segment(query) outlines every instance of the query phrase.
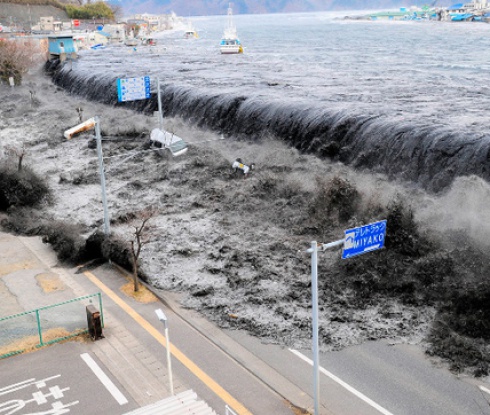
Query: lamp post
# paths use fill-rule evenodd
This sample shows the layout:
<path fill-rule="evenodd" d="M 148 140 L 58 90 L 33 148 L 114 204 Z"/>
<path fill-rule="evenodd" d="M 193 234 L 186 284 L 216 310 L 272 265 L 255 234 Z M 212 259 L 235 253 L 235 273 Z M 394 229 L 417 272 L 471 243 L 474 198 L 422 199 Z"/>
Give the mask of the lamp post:
<path fill-rule="evenodd" d="M 95 133 L 99 166 L 100 179 L 102 192 L 102 198 L 104 217 L 104 231 L 105 235 L 110 235 L 110 222 L 107 202 L 106 187 L 103 156 L 102 149 L 100 119 L 97 115 L 76 126 L 69 129 L 64 132 L 64 137 L 69 140 L 77 133 L 91 129 L 91 128 L 95 128 Z M 82 118 L 81 114 L 83 110 L 80 106 L 78 109 L 80 122 Z"/>
<path fill-rule="evenodd" d="M 167 361 L 167 367 L 169 376 L 169 380 L 170 390 L 172 397 L 174 394 L 171 363 L 170 348 L 170 344 L 169 340 L 167 318 L 163 311 L 160 309 L 158 309 L 154 311 L 157 314 L 158 318 L 161 322 L 163 322 L 165 330 L 166 347 Z"/>

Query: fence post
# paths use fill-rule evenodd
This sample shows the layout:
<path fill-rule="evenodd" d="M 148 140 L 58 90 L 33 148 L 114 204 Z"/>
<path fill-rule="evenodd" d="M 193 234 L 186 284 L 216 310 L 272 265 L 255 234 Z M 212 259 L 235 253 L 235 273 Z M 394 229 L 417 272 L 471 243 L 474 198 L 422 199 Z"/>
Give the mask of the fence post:
<path fill-rule="evenodd" d="M 104 328 L 104 324 L 103 311 L 102 303 L 101 292 L 97 293 L 97 294 L 99 298 L 99 305 L 101 320 L 101 327 Z"/>
<path fill-rule="evenodd" d="M 42 331 L 40 321 L 39 309 L 36 309 L 36 317 L 38 329 L 38 331 L 40 342 L 40 346 L 42 346 L 44 345 L 42 337 Z"/>

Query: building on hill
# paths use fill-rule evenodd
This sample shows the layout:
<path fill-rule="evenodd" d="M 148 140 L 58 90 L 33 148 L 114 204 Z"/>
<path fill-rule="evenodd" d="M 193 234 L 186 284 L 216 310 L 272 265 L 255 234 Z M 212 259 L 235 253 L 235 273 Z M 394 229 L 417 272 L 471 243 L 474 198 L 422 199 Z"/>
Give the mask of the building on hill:
<path fill-rule="evenodd" d="M 156 15 L 146 13 L 142 14 L 136 14 L 127 20 L 128 25 L 136 25 L 136 24 L 142 28 L 144 32 L 148 33 L 156 31 L 170 30 L 179 27 L 183 27 L 184 23 L 184 19 L 175 15 L 174 13 L 170 14 Z"/>
<path fill-rule="evenodd" d="M 63 30 L 63 22 L 61 21 L 55 21 L 53 16 L 48 16 L 50 17 L 41 17 L 39 22 L 31 26 L 31 31 L 36 32 L 34 31 L 47 32 L 55 32 Z"/>
<path fill-rule="evenodd" d="M 126 25 L 122 24 L 107 24 L 103 26 L 103 31 L 109 34 L 110 34 L 110 43 L 120 43 L 125 41 L 126 39 Z"/>
<path fill-rule="evenodd" d="M 49 5 L 35 5 L 23 4 L 7 3 L 0 1 L 0 21 L 6 27 L 13 31 L 21 31 L 30 32 L 32 27 L 40 23 L 42 17 L 44 18 L 48 16 L 52 18 L 53 22 L 71 22 L 65 10 Z"/>

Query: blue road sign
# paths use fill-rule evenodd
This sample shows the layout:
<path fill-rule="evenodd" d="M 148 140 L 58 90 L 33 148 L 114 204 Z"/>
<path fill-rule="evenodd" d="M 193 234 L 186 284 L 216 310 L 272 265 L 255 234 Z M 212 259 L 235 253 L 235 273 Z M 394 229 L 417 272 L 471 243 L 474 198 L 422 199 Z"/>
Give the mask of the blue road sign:
<path fill-rule="evenodd" d="M 373 223 L 356 228 L 350 229 L 345 231 L 345 239 L 342 257 L 344 259 L 376 250 L 381 249 L 384 245 L 386 230 L 386 219 L 378 222 Z"/>
<path fill-rule="evenodd" d="M 146 99 L 150 98 L 150 79 L 149 75 L 144 77 L 132 78 L 118 78 L 117 83 L 118 101 L 121 102 L 137 100 Z"/>

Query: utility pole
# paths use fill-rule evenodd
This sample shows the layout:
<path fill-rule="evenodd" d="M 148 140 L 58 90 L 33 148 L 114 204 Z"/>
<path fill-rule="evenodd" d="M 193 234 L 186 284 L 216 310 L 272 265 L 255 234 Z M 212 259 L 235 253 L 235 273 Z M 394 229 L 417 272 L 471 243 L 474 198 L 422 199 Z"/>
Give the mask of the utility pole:
<path fill-rule="evenodd" d="M 104 231 L 105 235 L 110 235 L 110 227 L 108 210 L 107 203 L 106 188 L 104 166 L 102 152 L 101 136 L 100 125 L 100 120 L 98 116 L 94 116 L 95 124 L 96 140 L 97 146 L 97 150 L 99 162 L 100 180 L 101 180 L 102 196 L 104 216 Z"/>
<path fill-rule="evenodd" d="M 160 88 L 160 80 L 161 79 L 157 78 L 157 96 L 158 102 L 159 122 L 159 128 L 163 133 L 163 127 L 164 129 L 163 122 L 163 112 L 161 99 Z"/>
<path fill-rule="evenodd" d="M 29 33 L 33 32 L 32 31 L 32 24 L 31 7 L 29 3 L 28 5 L 29 21 Z"/>

